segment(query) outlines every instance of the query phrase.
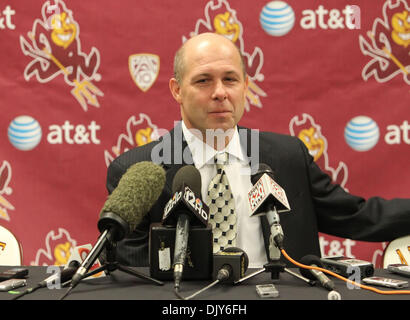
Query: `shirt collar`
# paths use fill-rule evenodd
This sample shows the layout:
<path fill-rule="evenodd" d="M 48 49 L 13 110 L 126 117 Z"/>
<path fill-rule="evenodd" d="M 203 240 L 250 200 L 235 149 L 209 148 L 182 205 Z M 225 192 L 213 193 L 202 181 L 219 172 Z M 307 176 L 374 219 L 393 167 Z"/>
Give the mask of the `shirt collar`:
<path fill-rule="evenodd" d="M 198 170 L 206 164 L 213 164 L 215 155 L 218 153 L 228 152 L 229 156 L 229 160 L 231 161 L 234 159 L 245 163 L 246 159 L 244 153 L 241 147 L 238 131 L 236 125 L 235 128 L 234 133 L 229 143 L 225 149 L 218 151 L 202 141 L 201 139 L 196 136 L 188 129 L 182 120 L 182 127 L 183 133 L 189 148 L 191 152 L 194 163 Z"/>

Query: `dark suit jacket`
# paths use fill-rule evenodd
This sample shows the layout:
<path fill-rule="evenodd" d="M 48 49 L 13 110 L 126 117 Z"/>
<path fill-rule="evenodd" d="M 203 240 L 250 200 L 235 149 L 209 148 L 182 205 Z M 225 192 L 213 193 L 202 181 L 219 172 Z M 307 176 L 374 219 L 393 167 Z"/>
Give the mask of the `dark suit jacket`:
<path fill-rule="evenodd" d="M 321 232 L 345 238 L 368 241 L 390 241 L 401 236 L 410 234 L 410 199 L 399 199 L 385 200 L 375 196 L 367 200 L 347 193 L 338 185 L 332 183 L 331 178 L 316 165 L 304 144 L 296 137 L 267 132 L 259 132 L 259 162 L 269 165 L 275 171 L 275 180 L 285 191 L 291 208 L 290 212 L 280 214 L 281 223 L 284 233 L 284 248 L 293 259 L 300 260 L 304 255 L 311 254 L 321 256 L 317 232 Z M 160 222 L 166 202 L 171 198 L 172 181 L 179 168 L 186 164 L 192 164 L 192 157 L 185 141 L 174 141 L 174 137 L 182 137 L 182 128 L 180 124 L 159 140 L 127 151 L 114 160 L 108 168 L 107 179 L 107 188 L 110 193 L 115 189 L 121 177 L 132 164 L 142 161 L 152 161 L 152 150 L 157 155 L 158 148 L 163 149 L 164 167 L 166 171 L 166 183 L 160 197 L 131 236 L 118 243 L 117 250 L 117 261 L 123 264 L 135 266 L 148 266 L 148 247 L 149 225 L 154 222 Z M 267 256 L 270 230 L 266 217 L 261 217 L 262 226 Z M 250 150 L 251 130 L 247 129 L 246 138 L 240 141 L 246 145 L 248 158 L 253 159 Z M 184 163 L 174 163 L 182 158 L 186 159 Z M 181 157 L 182 151 L 187 149 L 185 158 Z M 290 265 L 282 256 L 283 263 Z"/>

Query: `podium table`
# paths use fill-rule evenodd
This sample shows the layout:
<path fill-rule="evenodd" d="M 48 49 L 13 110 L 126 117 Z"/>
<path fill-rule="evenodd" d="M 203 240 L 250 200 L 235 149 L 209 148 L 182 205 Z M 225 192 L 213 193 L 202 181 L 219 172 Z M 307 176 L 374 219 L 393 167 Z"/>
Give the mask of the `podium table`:
<path fill-rule="evenodd" d="M 312 286 L 286 272 L 280 273 L 279 279 L 271 279 L 271 273 L 263 272 L 236 285 L 224 284 L 218 284 L 194 297 L 191 301 L 206 300 L 220 301 L 225 300 L 237 301 L 244 300 L 258 300 L 262 301 L 269 300 L 328 300 L 328 291 L 318 284 Z M 155 301 L 178 300 L 173 290 L 173 281 L 165 281 L 163 286 L 156 285 L 151 282 L 115 270 L 112 274 L 99 278 L 82 280 L 70 293 L 64 300 L 151 300 Z M 335 290 L 340 293 L 342 300 L 410 300 L 410 295 L 382 295 L 367 290 L 354 288 L 342 280 L 329 276 L 335 283 Z M 45 287 L 24 296 L 17 300 L 59 300 L 68 288 L 51 289 Z M 27 279 L 27 286 L 14 290 L 21 292 L 28 288 L 33 287 L 39 282 L 51 275 L 45 266 L 28 266 L 29 272 Z M 189 280 L 181 282 L 180 295 L 187 297 L 209 284 L 213 280 L 206 280 L 196 281 Z M 255 288 L 257 284 L 273 283 L 279 292 L 279 297 L 273 298 L 259 298 Z M 384 269 L 376 269 L 374 275 L 398 279 L 410 280 L 400 275 L 393 274 Z M 7 292 L 0 292 L 0 300 L 11 300 L 14 295 Z M 134 268 L 140 272 L 149 275 L 149 268 Z M 12 266 L 0 266 L 0 272 L 12 268 Z M 396 290 L 391 288 L 374 287 L 383 290 Z M 298 268 L 290 268 L 291 271 L 299 273 Z M 246 274 L 251 273 L 257 269 L 249 269 Z M 402 290 L 410 290 L 408 287 Z"/>

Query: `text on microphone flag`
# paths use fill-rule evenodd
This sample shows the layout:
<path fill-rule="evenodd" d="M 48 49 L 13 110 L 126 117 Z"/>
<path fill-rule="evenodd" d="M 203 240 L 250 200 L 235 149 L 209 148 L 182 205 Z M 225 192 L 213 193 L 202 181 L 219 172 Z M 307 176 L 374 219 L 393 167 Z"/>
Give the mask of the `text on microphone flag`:
<path fill-rule="evenodd" d="M 264 186 L 261 180 L 261 178 L 254 186 L 248 194 L 249 202 L 249 203 L 251 207 L 251 212 L 253 213 L 259 206 L 267 196 Z"/>
<path fill-rule="evenodd" d="M 258 215 L 257 211 L 259 208 L 265 201 L 269 196 L 274 197 L 278 204 L 277 209 L 278 212 L 285 212 L 290 211 L 290 206 L 288 201 L 284 190 L 267 174 L 263 174 L 261 178 L 256 182 L 252 188 L 248 193 L 248 202 L 250 209 L 250 216 Z"/>
<path fill-rule="evenodd" d="M 279 186 L 272 178 L 268 177 L 271 183 L 272 189 L 272 191 L 275 196 L 286 208 L 290 208 L 286 195 L 282 187 Z"/>

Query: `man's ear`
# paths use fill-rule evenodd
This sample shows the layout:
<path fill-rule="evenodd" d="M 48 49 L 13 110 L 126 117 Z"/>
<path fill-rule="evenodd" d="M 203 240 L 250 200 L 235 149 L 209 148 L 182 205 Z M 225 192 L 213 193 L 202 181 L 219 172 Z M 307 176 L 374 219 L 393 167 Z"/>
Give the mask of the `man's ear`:
<path fill-rule="evenodd" d="M 181 100 L 180 86 L 178 82 L 175 78 L 171 78 L 169 82 L 169 88 L 171 92 L 172 95 L 176 101 L 180 104 L 181 104 L 182 98 Z"/>
<path fill-rule="evenodd" d="M 244 84 L 244 95 L 245 99 L 246 99 L 248 88 L 249 82 L 249 78 L 247 74 L 245 75 Z"/>

